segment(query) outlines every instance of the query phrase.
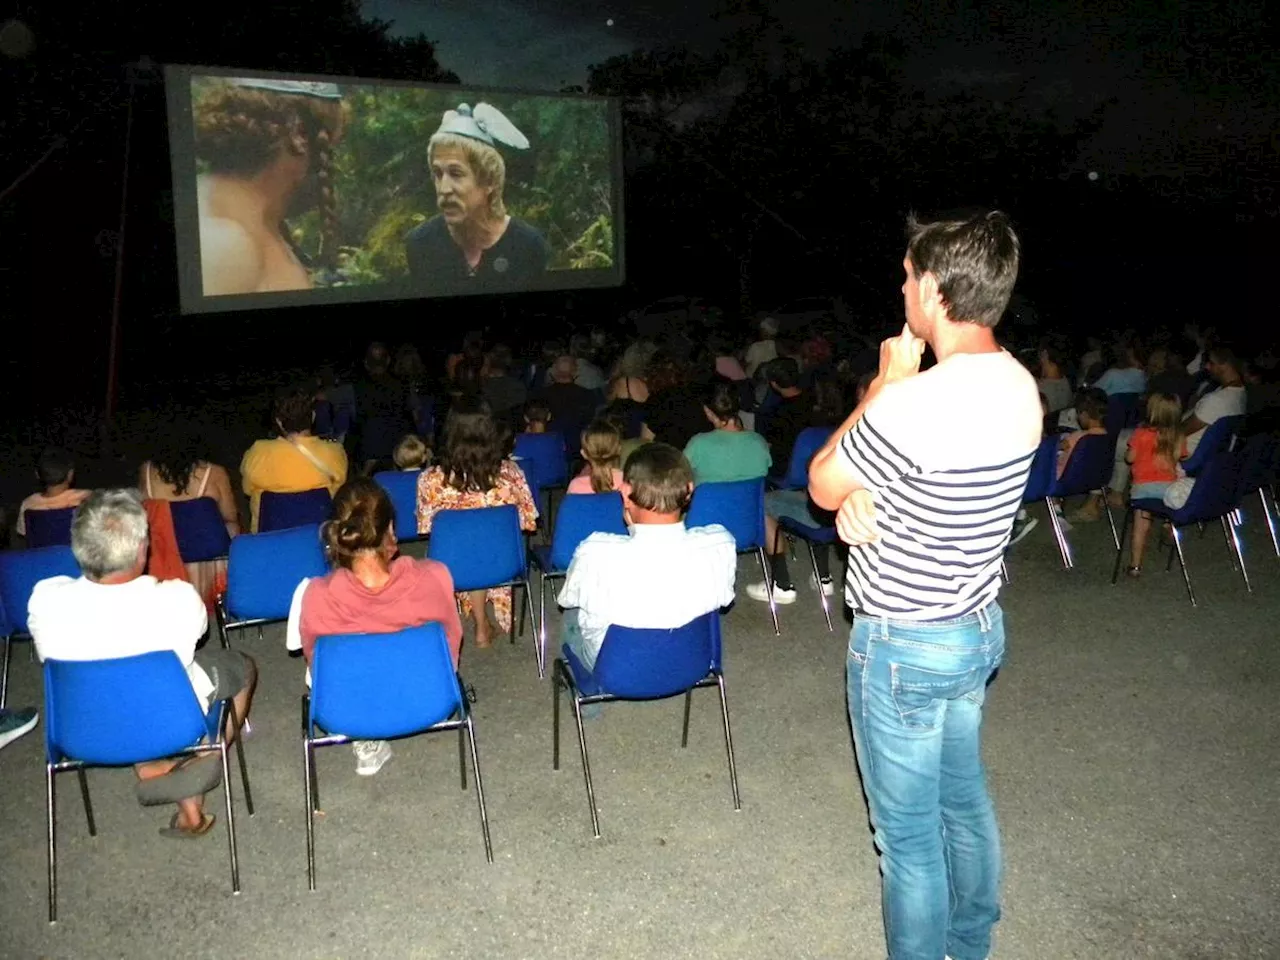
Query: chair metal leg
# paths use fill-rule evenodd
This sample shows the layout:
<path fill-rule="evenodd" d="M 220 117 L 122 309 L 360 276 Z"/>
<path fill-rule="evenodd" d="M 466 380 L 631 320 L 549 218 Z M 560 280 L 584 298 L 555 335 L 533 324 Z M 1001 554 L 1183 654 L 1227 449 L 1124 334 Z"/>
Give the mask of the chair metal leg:
<path fill-rule="evenodd" d="M 223 738 L 219 750 L 222 768 L 227 825 L 229 852 L 233 895 L 238 895 L 240 891 L 240 884 L 238 858 L 234 816 L 233 794 L 227 743 Z"/>
<path fill-rule="evenodd" d="M 315 868 L 314 822 L 314 815 L 319 801 L 314 792 L 314 787 L 316 782 L 314 766 L 315 762 L 314 750 L 304 731 L 303 749 L 304 759 L 304 781 L 306 824 L 306 845 L 308 880 L 309 890 L 314 891 L 316 887 Z"/>
<path fill-rule="evenodd" d="M 1193 607 L 1197 605 L 1190 577 L 1185 561 L 1183 550 L 1181 533 L 1175 525 L 1173 528 L 1173 537 L 1176 553 L 1180 566 L 1188 593 L 1190 601 Z"/>
<path fill-rule="evenodd" d="M 682 736 L 681 744 L 682 748 L 687 747 L 690 720 L 692 696 L 693 691 L 692 688 L 686 692 L 684 700 Z"/>
<path fill-rule="evenodd" d="M 529 620 L 529 624 L 535 647 L 535 654 L 539 679 L 543 679 L 545 675 L 545 647 L 539 634 L 532 599 L 532 583 L 526 572 L 523 582 L 523 591 L 525 599 L 525 605 Z M 524 620 L 522 616 L 521 623 L 521 635 L 523 635 Z"/>
<path fill-rule="evenodd" d="M 235 732 L 234 743 L 244 791 L 245 803 L 248 815 L 252 817 L 254 813 L 254 809 L 252 796 L 243 744 L 243 726 L 247 725 L 247 719 L 242 726 L 233 700 L 227 700 L 226 704 L 232 727 Z"/>
<path fill-rule="evenodd" d="M 1117 550 L 1120 550 L 1120 541 L 1109 500 L 1109 489 L 1104 487 L 1100 492 L 1103 506 L 1108 522 L 1113 541 Z"/>
<path fill-rule="evenodd" d="M 810 558 L 814 581 L 829 633 L 834 631 L 827 597 L 824 591 L 816 562 L 816 553 L 813 543 L 805 540 Z"/>
<path fill-rule="evenodd" d="M 514 645 L 516 640 L 517 628 L 517 621 L 520 620 L 522 626 L 523 609 L 517 618 L 515 602 L 515 584 L 508 586 L 510 602 L 511 616 L 509 631 L 509 642 Z"/>
<path fill-rule="evenodd" d="M 724 679 L 722 674 L 717 674 L 717 683 L 721 704 L 727 756 L 731 781 L 731 786 L 735 810 L 741 810 L 740 795 L 732 742 L 730 721 Z"/>
<path fill-rule="evenodd" d="M 577 730 L 588 802 L 592 821 L 593 837 L 598 839 L 601 835 L 599 826 L 599 822 L 589 764 L 589 760 L 580 702 L 578 697 L 574 694 L 572 701 Z"/>
<path fill-rule="evenodd" d="M 1000 569 L 1002 580 L 1006 585 L 1010 583 L 1011 579 L 1007 568 L 1007 564 L 1002 556 Z M 829 624 L 829 630 L 831 629 L 830 622 Z"/>
<path fill-rule="evenodd" d="M 1123 519 L 1120 534 L 1111 581 L 1113 585 L 1117 584 L 1122 564 L 1123 546 L 1127 539 L 1134 513 L 1135 512 L 1130 508 L 1125 510 L 1125 515 Z"/>
<path fill-rule="evenodd" d="M 1052 530 L 1059 549 L 1064 569 L 1072 569 L 1073 565 L 1070 548 L 1065 532 L 1062 528 L 1062 521 L 1057 511 L 1057 505 L 1053 498 L 1046 498 L 1045 502 L 1048 510 Z"/>
<path fill-rule="evenodd" d="M 1238 527 L 1229 523 L 1230 542 L 1234 549 L 1235 558 L 1238 559 L 1238 569 L 1246 587 L 1246 591 L 1251 594 L 1252 590 L 1244 560 L 1241 540 Z"/>
<path fill-rule="evenodd" d="M 769 564 L 763 546 L 757 547 L 757 553 L 761 567 L 768 597 L 768 601 L 775 635 L 780 637 L 780 630 L 774 594 L 774 585 L 769 570 Z"/>
<path fill-rule="evenodd" d="M 559 660 L 553 664 L 552 675 L 553 725 L 553 771 L 558 771 L 560 764 L 560 696 L 562 689 L 562 668 Z"/>
<path fill-rule="evenodd" d="M 54 766 L 46 762 L 46 806 L 47 848 L 48 920 L 50 924 L 56 923 L 57 917 L 56 835 L 56 822 L 55 807 L 56 799 Z"/>
<path fill-rule="evenodd" d="M 2 666 L 0 666 L 0 709 L 3 709 L 7 703 L 7 690 L 13 643 L 12 639 L 6 637 L 4 641 L 4 650 Z"/>
<path fill-rule="evenodd" d="M 489 826 L 484 796 L 473 722 L 472 718 L 468 715 L 465 728 L 467 737 L 469 741 L 473 767 L 473 771 L 487 862 L 492 863 L 493 858 Z"/>
<path fill-rule="evenodd" d="M 85 770 L 83 767 L 78 767 L 76 772 L 79 783 L 88 831 L 91 837 L 97 837 L 96 823 Z"/>
<path fill-rule="evenodd" d="M 313 752 L 309 766 L 304 763 L 304 770 L 309 773 L 310 797 L 311 809 L 318 812 L 320 808 L 320 802 L 316 770 Z M 304 741 L 310 737 L 311 733 L 309 726 L 309 696 L 305 694 L 302 698 L 302 723 L 301 730 Z"/>
<path fill-rule="evenodd" d="M 1258 489 L 1259 497 L 1275 553 L 1280 558 L 1280 536 L 1277 531 L 1276 520 L 1264 486 Z"/>
<path fill-rule="evenodd" d="M 1239 568 L 1236 558 L 1236 552 L 1233 539 L 1234 526 L 1225 514 L 1219 519 L 1223 530 L 1225 542 L 1228 548 L 1231 565 L 1234 571 L 1239 572 Z"/>
<path fill-rule="evenodd" d="M 467 786 L 466 769 L 466 744 L 465 729 L 462 727 L 458 727 L 458 742 L 460 773 L 460 782 L 461 788 L 464 792 Z"/>

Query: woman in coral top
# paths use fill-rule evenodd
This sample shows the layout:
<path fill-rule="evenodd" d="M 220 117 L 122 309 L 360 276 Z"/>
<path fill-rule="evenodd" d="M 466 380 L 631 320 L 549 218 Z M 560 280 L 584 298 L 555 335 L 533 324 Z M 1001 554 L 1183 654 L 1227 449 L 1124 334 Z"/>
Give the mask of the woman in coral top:
<path fill-rule="evenodd" d="M 1130 500 L 1161 499 L 1168 488 L 1179 476 L 1178 463 L 1189 455 L 1181 415 L 1181 401 L 1175 394 L 1153 393 L 1148 397 L 1145 423 L 1134 430 L 1125 459 L 1131 466 L 1132 485 L 1130 492 Z M 1143 556 L 1152 518 L 1150 513 L 1138 509 L 1134 516 L 1131 562 L 1127 572 L 1133 578 L 1140 576 Z"/>
<path fill-rule="evenodd" d="M 333 502 L 331 518 L 323 527 L 323 537 L 334 572 L 302 583 L 294 594 L 287 631 L 287 646 L 301 650 L 310 664 L 317 638 L 324 635 L 392 633 L 429 622 L 438 622 L 443 625 L 455 668 L 459 658 L 462 631 L 453 593 L 453 582 L 449 570 L 440 562 L 397 555 L 393 505 L 384 490 L 370 478 L 358 478 L 341 486 Z M 353 741 L 358 775 L 374 775 L 391 757 L 391 747 L 384 741 Z"/>

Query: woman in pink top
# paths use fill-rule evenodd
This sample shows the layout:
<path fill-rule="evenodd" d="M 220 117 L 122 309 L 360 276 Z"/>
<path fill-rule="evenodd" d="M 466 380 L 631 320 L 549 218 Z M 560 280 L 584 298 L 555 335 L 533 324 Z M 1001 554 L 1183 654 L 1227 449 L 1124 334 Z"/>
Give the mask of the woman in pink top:
<path fill-rule="evenodd" d="M 389 633 L 434 621 L 443 625 L 455 669 L 459 659 L 462 631 L 449 570 L 437 561 L 397 556 L 393 505 L 384 490 L 370 478 L 358 478 L 343 485 L 335 496 L 330 520 L 322 531 L 329 556 L 336 569 L 325 577 L 312 579 L 300 594 L 299 630 L 302 650 L 309 664 L 318 636 L 357 633 Z M 355 741 L 352 746 L 357 758 L 357 774 L 375 775 L 391 756 L 391 747 L 384 741 Z"/>
<path fill-rule="evenodd" d="M 605 493 L 619 490 L 622 484 L 621 451 L 622 438 L 619 429 L 612 423 L 603 419 L 595 419 L 582 434 L 580 453 L 586 464 L 580 474 L 570 481 L 567 488 L 568 494 L 582 494 Z"/>

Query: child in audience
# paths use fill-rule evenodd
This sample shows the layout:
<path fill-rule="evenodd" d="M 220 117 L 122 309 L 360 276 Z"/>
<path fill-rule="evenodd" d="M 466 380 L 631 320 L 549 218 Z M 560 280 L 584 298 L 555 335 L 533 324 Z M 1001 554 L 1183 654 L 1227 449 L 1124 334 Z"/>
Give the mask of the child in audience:
<path fill-rule="evenodd" d="M 423 469 L 429 464 L 431 457 L 431 452 L 422 438 L 414 434 L 407 434 L 399 442 L 393 452 L 393 461 L 397 470 L 404 471 L 411 471 Z"/>
<path fill-rule="evenodd" d="M 42 451 L 37 460 L 35 473 L 42 490 L 29 496 L 20 505 L 16 523 L 16 532 L 25 538 L 25 514 L 33 510 L 50 510 L 77 507 L 92 491 L 74 488 L 75 466 L 72 455 L 64 449 L 50 446 Z"/>
<path fill-rule="evenodd" d="M 1062 435 L 1057 463 L 1057 476 L 1061 477 L 1077 444 L 1085 436 L 1106 436 L 1105 418 L 1108 402 L 1107 394 L 1101 388 L 1091 387 L 1078 391 L 1074 409 L 1079 426 L 1078 430 Z M 1101 497 L 1095 494 L 1089 496 L 1085 503 L 1070 515 L 1070 520 L 1088 522 L 1100 520 L 1102 506 Z"/>
<path fill-rule="evenodd" d="M 597 418 L 582 432 L 580 453 L 585 463 L 582 472 L 570 481 L 567 488 L 569 494 L 607 493 L 620 489 L 622 478 L 621 446 L 622 442 L 621 434 L 614 424 L 603 418 Z"/>
<path fill-rule="evenodd" d="M 552 417 L 550 409 L 545 402 L 539 399 L 531 399 L 524 406 L 523 416 L 525 427 L 524 432 L 538 434 L 547 433 Z"/>
<path fill-rule="evenodd" d="M 1131 466 L 1132 483 L 1130 493 L 1131 500 L 1161 499 L 1168 488 L 1179 476 L 1178 463 L 1189 455 L 1182 422 L 1182 405 L 1178 396 L 1167 393 L 1154 393 L 1148 398 L 1145 423 L 1136 429 L 1130 439 L 1125 459 Z M 1127 572 L 1133 578 L 1140 576 L 1145 546 L 1152 520 L 1150 513 L 1138 509 L 1135 513 L 1131 549 L 1131 562 Z"/>

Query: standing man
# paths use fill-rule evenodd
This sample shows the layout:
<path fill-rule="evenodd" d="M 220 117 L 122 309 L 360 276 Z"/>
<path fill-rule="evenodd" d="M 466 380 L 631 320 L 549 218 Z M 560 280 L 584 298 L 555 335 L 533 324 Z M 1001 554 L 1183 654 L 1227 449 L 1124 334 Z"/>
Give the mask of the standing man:
<path fill-rule="evenodd" d="M 864 399 L 811 463 L 809 491 L 820 508 L 837 510 L 840 537 L 851 544 L 845 595 L 855 614 L 848 655 L 848 704 L 858 763 L 881 861 L 883 918 L 890 960 L 986 960 L 998 918 L 1001 863 L 998 829 L 981 759 L 980 734 L 985 689 L 1004 654 L 1004 626 L 997 597 L 1001 584 L 1001 561 L 1041 435 L 1041 414 L 1036 383 L 1020 363 L 997 344 L 993 332 L 1009 301 L 1019 268 L 1019 242 L 1005 214 L 993 212 L 968 219 L 923 223 L 910 218 L 903 290 L 906 326 L 881 346 L 879 373 Z M 918 367 L 926 344 L 934 351 L 938 364 L 922 374 Z"/>

